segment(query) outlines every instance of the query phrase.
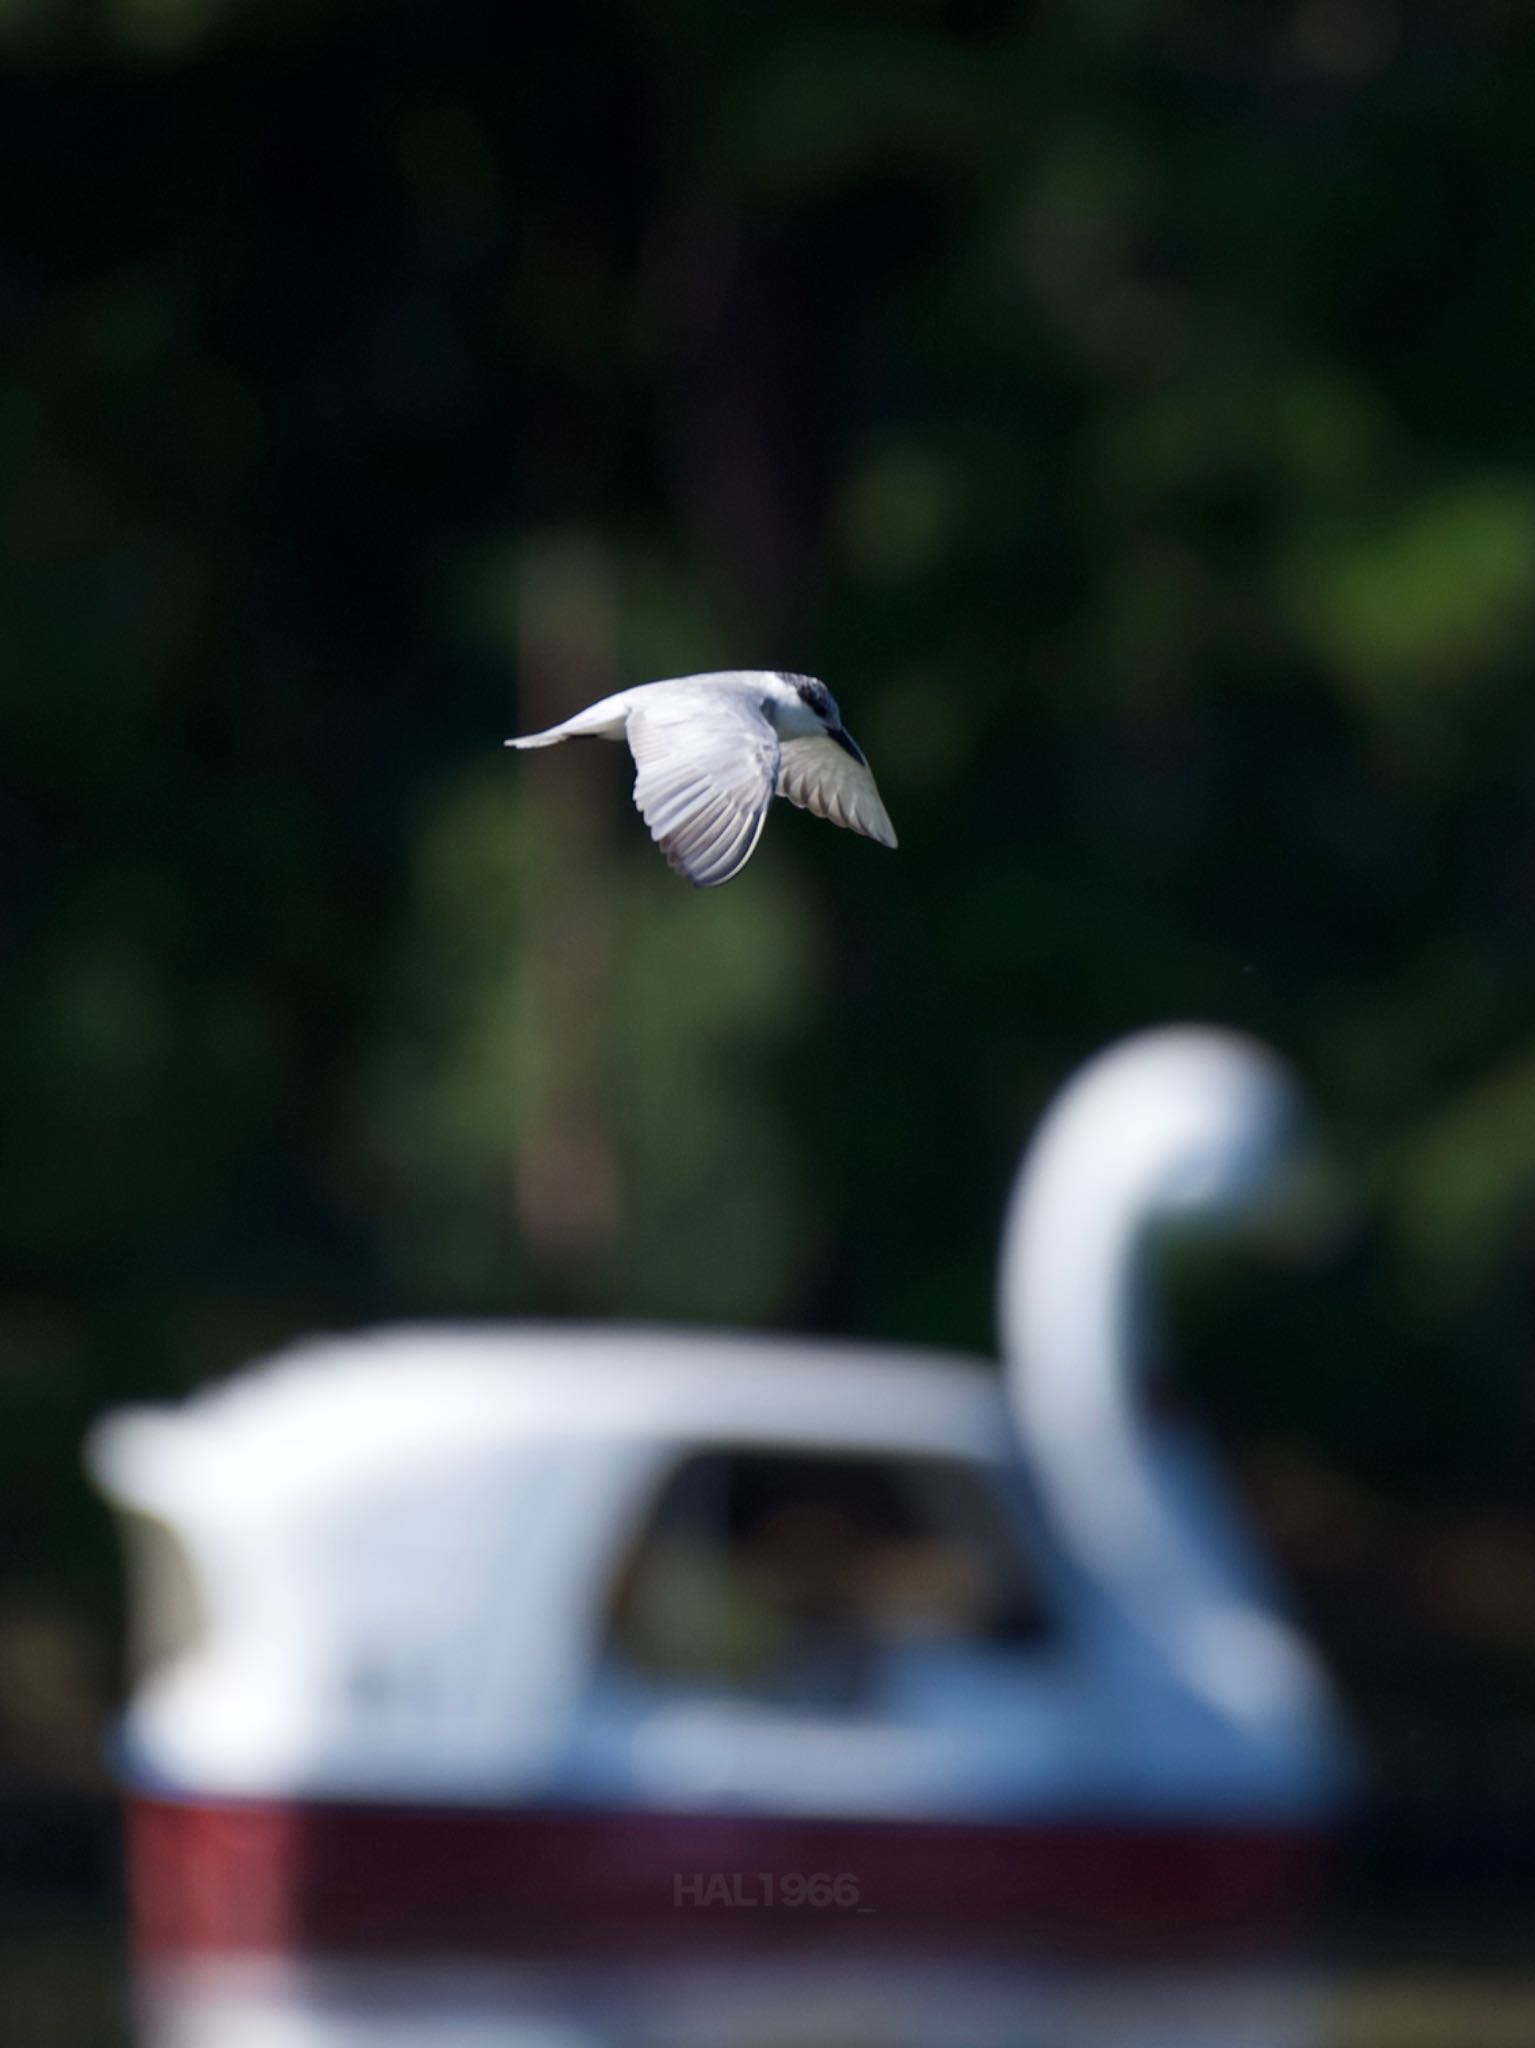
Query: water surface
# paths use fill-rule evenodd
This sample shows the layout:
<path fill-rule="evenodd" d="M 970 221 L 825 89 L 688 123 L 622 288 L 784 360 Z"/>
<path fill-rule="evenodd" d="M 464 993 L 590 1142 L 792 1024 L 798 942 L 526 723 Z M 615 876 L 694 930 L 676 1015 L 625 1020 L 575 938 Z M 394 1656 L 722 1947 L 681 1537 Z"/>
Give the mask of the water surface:
<path fill-rule="evenodd" d="M 591 1959 L 405 1962 L 212 1960 L 153 1971 L 135 1969 L 119 1929 L 100 1919 L 43 1918 L 9 1926 L 0 1942 L 5 2039 L 30 2048 L 886 2048 L 1530 2048 L 1535 2042 L 1535 1944 L 1517 1923 L 1491 1933 L 1377 1929 L 1361 1953 L 1191 1963 L 1165 1958 L 998 1962 L 790 1955 L 687 1963 Z"/>

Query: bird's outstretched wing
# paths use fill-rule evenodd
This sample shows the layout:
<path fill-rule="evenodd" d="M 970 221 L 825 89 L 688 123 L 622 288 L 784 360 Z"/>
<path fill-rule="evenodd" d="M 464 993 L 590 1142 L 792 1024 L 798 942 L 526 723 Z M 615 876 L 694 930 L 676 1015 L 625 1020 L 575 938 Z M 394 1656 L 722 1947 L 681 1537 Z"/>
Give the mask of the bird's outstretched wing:
<path fill-rule="evenodd" d="M 835 824 L 852 829 L 894 849 L 897 843 L 895 831 L 882 803 L 870 769 L 829 738 L 811 737 L 783 741 L 777 777 L 777 792 L 791 802 Z"/>
<path fill-rule="evenodd" d="M 709 689 L 685 690 L 670 685 L 661 697 L 644 697 L 629 713 L 626 735 L 637 767 L 634 802 L 673 869 L 698 887 L 717 886 L 737 874 L 754 850 L 774 794 L 780 748 L 776 733 L 750 698 Z"/>

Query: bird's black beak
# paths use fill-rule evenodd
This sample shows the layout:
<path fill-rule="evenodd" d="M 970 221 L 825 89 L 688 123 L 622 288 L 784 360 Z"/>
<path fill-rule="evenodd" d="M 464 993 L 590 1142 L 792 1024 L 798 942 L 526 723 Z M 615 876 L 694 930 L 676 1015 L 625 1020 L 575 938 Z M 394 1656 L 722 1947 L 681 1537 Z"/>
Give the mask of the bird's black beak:
<path fill-rule="evenodd" d="M 828 727 L 828 736 L 854 759 L 861 766 L 867 766 L 866 758 L 848 733 L 840 726 Z"/>

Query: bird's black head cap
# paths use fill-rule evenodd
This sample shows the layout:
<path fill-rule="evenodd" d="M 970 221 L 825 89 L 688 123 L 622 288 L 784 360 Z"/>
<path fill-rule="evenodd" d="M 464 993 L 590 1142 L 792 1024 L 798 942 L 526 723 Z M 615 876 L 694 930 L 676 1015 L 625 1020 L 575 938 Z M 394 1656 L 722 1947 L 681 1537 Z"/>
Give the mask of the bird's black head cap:
<path fill-rule="evenodd" d="M 836 707 L 825 685 L 816 678 L 788 672 L 779 672 L 781 679 L 795 688 L 806 707 L 823 720 L 835 724 L 838 717 Z"/>

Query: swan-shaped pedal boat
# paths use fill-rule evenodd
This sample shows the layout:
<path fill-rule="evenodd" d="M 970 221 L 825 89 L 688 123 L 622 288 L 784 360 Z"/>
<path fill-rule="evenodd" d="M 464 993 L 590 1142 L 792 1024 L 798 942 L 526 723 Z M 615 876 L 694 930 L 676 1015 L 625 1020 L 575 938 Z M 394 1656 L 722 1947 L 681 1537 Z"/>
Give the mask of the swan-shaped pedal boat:
<path fill-rule="evenodd" d="M 139 1669 L 115 1745 L 130 1808 L 135 1920 L 148 1949 L 449 1942 L 462 1949 L 616 1927 L 682 1942 L 790 1922 L 808 1932 L 1246 1930 L 1304 1899 L 1352 1781 L 1349 1750 L 1325 1677 L 1279 1599 L 1194 1434 L 1139 1401 L 1150 1245 L 1161 1228 L 1256 1211 L 1292 1156 L 1298 1102 L 1284 1068 L 1258 1045 L 1217 1030 L 1147 1032 L 1099 1055 L 1051 1104 L 1023 1162 L 1005 1226 L 1000 1285 L 1006 1371 L 960 1358 L 832 1343 L 612 1327 L 404 1327 L 304 1344 L 171 1410 L 125 1410 L 96 1427 L 87 1460 L 124 1526 Z"/>

